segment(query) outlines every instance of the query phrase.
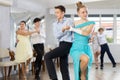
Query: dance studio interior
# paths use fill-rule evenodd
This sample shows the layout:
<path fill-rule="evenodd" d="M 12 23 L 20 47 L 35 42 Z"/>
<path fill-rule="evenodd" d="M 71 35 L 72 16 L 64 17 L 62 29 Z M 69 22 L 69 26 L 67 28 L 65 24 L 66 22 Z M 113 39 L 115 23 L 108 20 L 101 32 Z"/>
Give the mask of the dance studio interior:
<path fill-rule="evenodd" d="M 120 0 L 0 0 L 0 80 L 120 80 Z"/>

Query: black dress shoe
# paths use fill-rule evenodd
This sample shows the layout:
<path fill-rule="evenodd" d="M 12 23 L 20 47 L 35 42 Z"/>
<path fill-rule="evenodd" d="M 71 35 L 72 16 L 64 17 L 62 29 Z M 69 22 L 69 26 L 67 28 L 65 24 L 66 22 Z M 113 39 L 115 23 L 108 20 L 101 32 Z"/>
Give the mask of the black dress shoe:
<path fill-rule="evenodd" d="M 40 80 L 40 77 L 39 76 L 35 76 L 35 80 Z"/>
<path fill-rule="evenodd" d="M 103 70 L 103 67 L 100 67 L 101 70 Z"/>
<path fill-rule="evenodd" d="M 102 64 L 101 66 L 100 64 L 100 68 L 102 71 L 104 66 Z"/>
<path fill-rule="evenodd" d="M 116 62 L 113 66 L 114 69 L 116 66 Z"/>

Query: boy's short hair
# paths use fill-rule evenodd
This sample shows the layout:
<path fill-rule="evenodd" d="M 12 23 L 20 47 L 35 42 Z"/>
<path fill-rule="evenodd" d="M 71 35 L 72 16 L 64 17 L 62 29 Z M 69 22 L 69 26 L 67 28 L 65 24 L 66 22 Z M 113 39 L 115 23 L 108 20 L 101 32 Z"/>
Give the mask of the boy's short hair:
<path fill-rule="evenodd" d="M 99 28 L 98 30 L 100 33 L 101 29 L 103 31 L 105 30 L 103 28 Z"/>
<path fill-rule="evenodd" d="M 62 12 L 66 12 L 66 10 L 64 6 L 62 5 L 57 6 L 53 7 L 56 9 L 60 9 Z"/>
<path fill-rule="evenodd" d="M 39 18 L 35 18 L 33 21 L 33 23 L 35 23 L 41 21 L 41 19 Z"/>
<path fill-rule="evenodd" d="M 26 26 L 26 22 L 25 21 L 21 21 L 20 23 L 24 23 Z"/>

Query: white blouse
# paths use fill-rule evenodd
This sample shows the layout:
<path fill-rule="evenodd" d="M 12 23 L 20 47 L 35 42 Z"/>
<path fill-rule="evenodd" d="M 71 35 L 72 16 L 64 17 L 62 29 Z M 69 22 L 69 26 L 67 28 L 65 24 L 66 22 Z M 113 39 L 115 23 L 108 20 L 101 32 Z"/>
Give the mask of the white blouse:
<path fill-rule="evenodd" d="M 100 45 L 102 45 L 106 43 L 107 43 L 106 37 L 105 33 L 101 34 L 98 34 L 98 38 Z"/>
<path fill-rule="evenodd" d="M 46 34 L 45 33 L 45 28 L 42 26 L 40 26 L 40 33 L 35 33 L 31 35 L 31 40 L 32 44 L 45 43 Z M 32 29 L 32 31 L 34 30 L 36 29 Z"/>

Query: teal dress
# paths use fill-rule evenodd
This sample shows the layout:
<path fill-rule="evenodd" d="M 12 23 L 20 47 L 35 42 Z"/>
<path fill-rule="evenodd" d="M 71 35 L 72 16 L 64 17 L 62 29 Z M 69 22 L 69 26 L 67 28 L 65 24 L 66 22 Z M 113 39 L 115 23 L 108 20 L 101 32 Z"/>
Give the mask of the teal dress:
<path fill-rule="evenodd" d="M 80 69 L 80 58 L 82 54 L 83 56 L 83 54 L 88 56 L 89 57 L 89 61 L 87 69 L 87 74 L 86 79 L 88 80 L 88 73 L 91 66 L 92 66 L 93 56 L 91 49 L 88 43 L 89 43 L 89 40 L 90 36 L 86 36 L 82 35 L 79 34 L 74 32 L 74 39 L 70 52 L 70 56 L 72 57 L 74 66 L 75 80 L 81 80 L 80 77 L 81 70 Z M 94 21 L 90 21 L 83 23 L 76 26 L 75 25 L 76 30 L 78 28 L 82 28 L 88 26 L 92 24 L 96 24 L 95 23 Z"/>

